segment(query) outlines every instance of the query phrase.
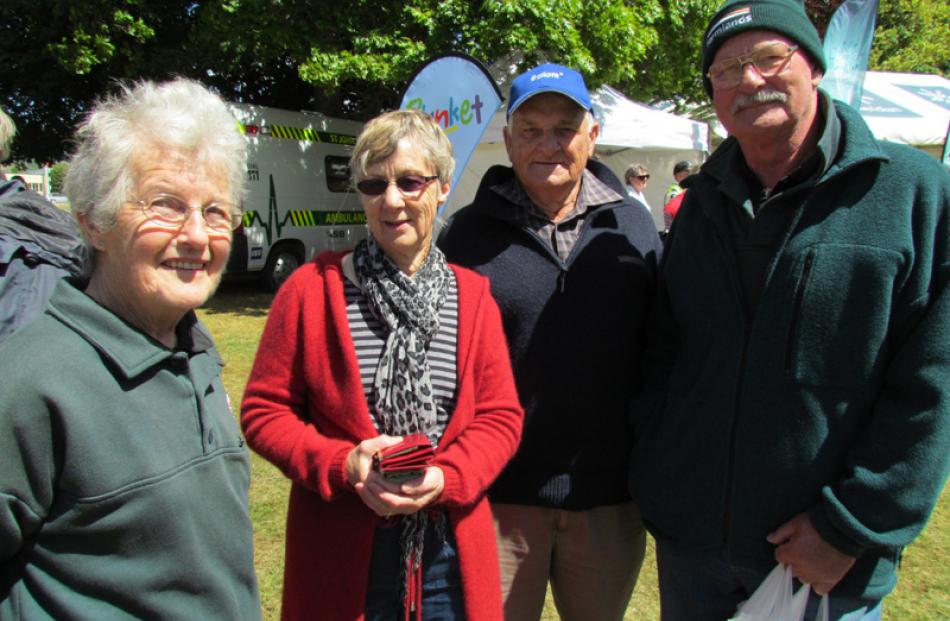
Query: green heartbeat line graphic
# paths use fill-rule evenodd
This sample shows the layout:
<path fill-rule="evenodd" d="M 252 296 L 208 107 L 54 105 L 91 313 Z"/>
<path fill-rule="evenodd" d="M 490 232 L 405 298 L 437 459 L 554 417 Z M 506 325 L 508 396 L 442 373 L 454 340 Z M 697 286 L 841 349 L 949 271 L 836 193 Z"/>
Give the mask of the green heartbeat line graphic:
<path fill-rule="evenodd" d="M 272 173 L 269 177 L 269 204 L 266 224 L 261 218 L 260 213 L 256 210 L 246 212 L 244 218 L 244 224 L 245 228 L 253 226 L 256 223 L 264 229 L 268 247 L 272 244 L 274 228 L 276 227 L 277 238 L 279 239 L 284 227 L 291 216 L 289 211 L 282 220 L 278 220 L 278 211 L 276 195 Z"/>
<path fill-rule="evenodd" d="M 334 210 L 330 211 L 316 210 L 288 210 L 283 218 L 279 218 L 279 211 L 273 177 L 272 173 L 269 177 L 269 203 L 266 223 L 261 217 L 260 212 L 253 210 L 246 212 L 244 218 L 244 226 L 247 228 L 257 224 L 264 229 L 267 245 L 271 246 L 274 240 L 281 238 L 283 229 L 287 226 L 302 227 L 336 226 L 343 225 L 366 225 L 366 215 L 361 211 L 354 211 Z"/>

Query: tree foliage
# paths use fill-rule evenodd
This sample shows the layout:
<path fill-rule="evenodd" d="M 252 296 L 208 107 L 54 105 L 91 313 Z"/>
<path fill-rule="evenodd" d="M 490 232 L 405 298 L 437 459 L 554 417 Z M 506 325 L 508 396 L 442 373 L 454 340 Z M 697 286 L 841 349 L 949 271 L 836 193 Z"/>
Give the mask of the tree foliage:
<path fill-rule="evenodd" d="M 284 40 L 305 40 L 307 31 L 294 31 L 290 22 L 284 22 L 282 29 L 274 29 L 282 16 L 270 13 L 260 23 L 242 24 L 233 10 L 234 1 L 198 2 L 191 0 L 50 0 L 42 3 L 31 0 L 5 0 L 4 19 L 0 24 L 0 82 L 4 87 L 1 103 L 18 124 L 18 134 L 14 146 L 14 158 L 59 159 L 67 149 L 73 127 L 94 100 L 113 89 L 115 80 L 167 79 L 177 74 L 196 78 L 220 91 L 229 100 L 298 106 L 314 101 L 323 104 L 298 74 L 296 61 L 287 53 L 281 54 L 281 39 L 275 35 L 285 31 Z"/>
<path fill-rule="evenodd" d="M 63 183 L 66 175 L 69 169 L 68 163 L 64 162 L 57 162 L 50 167 L 49 174 L 50 191 L 54 193 L 61 193 L 63 188 Z"/>
<path fill-rule="evenodd" d="M 702 32 L 721 0 L 454 0 L 348 0 L 45 0 L 5 0 L 4 19 L 0 26 L 0 102 L 17 122 L 19 131 L 13 150 L 15 158 L 57 159 L 65 153 L 74 124 L 96 98 L 109 91 L 116 79 L 165 79 L 178 74 L 201 80 L 230 100 L 297 109 L 320 110 L 332 116 L 364 119 L 395 105 L 411 74 L 427 59 L 446 52 L 465 52 L 493 66 L 493 74 L 503 83 L 514 72 L 546 59 L 579 68 L 592 88 L 607 82 L 633 98 L 647 101 L 670 100 L 681 103 L 705 101 L 699 74 Z M 881 18 L 872 67 L 947 70 L 947 7 L 938 0 L 882 0 Z M 808 0 L 826 6 L 840 0 Z"/>
<path fill-rule="evenodd" d="M 617 83 L 621 90 L 634 99 L 651 102 L 666 100 L 687 104 L 706 101 L 706 95 L 703 89 L 700 70 L 701 64 L 702 37 L 709 20 L 721 4 L 721 0 L 661 0 L 659 10 L 651 16 L 656 29 L 661 35 L 645 59 L 636 65 L 636 74 L 631 80 Z"/>
<path fill-rule="evenodd" d="M 879 10 L 874 42 L 871 52 L 870 67 L 874 70 L 913 73 L 934 73 L 950 79 L 950 5 L 944 0 L 880 0 Z"/>
<path fill-rule="evenodd" d="M 6 0 L 5 23 L 0 26 L 0 81 L 5 87 L 1 101 L 18 123 L 19 137 L 14 147 L 16 157 L 58 158 L 65 152 L 73 125 L 96 98 L 109 90 L 115 79 L 165 79 L 173 75 L 190 76 L 209 84 L 231 100 L 290 108 L 317 109 L 334 116 L 364 119 L 395 104 L 410 75 L 429 57 L 452 51 L 468 53 L 488 64 L 496 63 L 500 78 L 543 60 L 560 62 L 581 69 L 592 87 L 608 82 L 640 99 L 660 99 L 701 94 L 697 73 L 699 32 L 716 4 L 715 0 L 532 0 L 408 0 L 404 2 L 301 0 L 61 0 Z"/>

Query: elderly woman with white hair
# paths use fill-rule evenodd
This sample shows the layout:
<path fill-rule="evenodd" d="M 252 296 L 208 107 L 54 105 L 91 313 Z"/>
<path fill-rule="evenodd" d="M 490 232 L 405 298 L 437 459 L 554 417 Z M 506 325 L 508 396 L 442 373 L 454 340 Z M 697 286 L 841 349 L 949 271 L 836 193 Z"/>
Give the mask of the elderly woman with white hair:
<path fill-rule="evenodd" d="M 241 415 L 249 445 L 281 469 L 292 481 L 287 527 L 282 619 L 330 621 L 416 619 L 502 621 L 499 569 L 492 518 L 485 492 L 518 447 L 522 420 L 499 313 L 484 276 L 446 263 L 443 253 L 431 243 L 438 206 L 447 199 L 454 164 L 450 142 L 434 120 L 417 111 L 391 111 L 370 121 L 356 141 L 350 167 L 367 219 L 370 236 L 350 253 L 326 253 L 296 271 L 283 285 L 273 303 L 244 398 Z M 435 448 L 431 462 L 405 477 L 390 478 L 377 457 L 410 434 L 422 434 Z"/>
<path fill-rule="evenodd" d="M 245 143 L 224 103 L 196 82 L 180 79 L 164 84 L 141 82 L 97 103 L 80 127 L 65 186 L 72 208 L 92 249 L 93 264 L 88 282 L 60 281 L 43 315 L 0 345 L 0 565 L 0 619 L 259 619 L 261 615 L 253 563 L 251 525 L 248 513 L 249 459 L 220 376 L 222 363 L 210 336 L 193 311 L 211 296 L 223 274 L 234 230 L 241 221 L 240 203 L 246 168 Z"/>

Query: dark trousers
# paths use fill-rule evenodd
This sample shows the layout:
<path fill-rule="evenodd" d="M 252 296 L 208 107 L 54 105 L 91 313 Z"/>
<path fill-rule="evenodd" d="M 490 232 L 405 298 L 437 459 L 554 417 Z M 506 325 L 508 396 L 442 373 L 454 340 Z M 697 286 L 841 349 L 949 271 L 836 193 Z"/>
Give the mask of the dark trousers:
<path fill-rule="evenodd" d="M 431 522 L 425 536 L 422 565 L 422 616 L 425 621 L 452 621 L 465 619 L 458 557 L 451 532 L 446 533 L 446 542 L 441 541 Z M 366 605 L 366 621 L 391 621 L 403 618 L 403 585 L 402 554 L 399 538 L 401 528 L 397 525 L 392 527 L 383 526 L 376 528 L 371 562 Z"/>
<path fill-rule="evenodd" d="M 678 556 L 669 551 L 667 546 L 657 540 L 656 551 L 661 603 L 661 621 L 725 621 L 733 616 L 739 603 L 749 598 L 768 574 L 752 569 L 733 565 L 717 559 L 697 559 Z M 880 621 L 882 612 L 882 600 L 870 600 L 834 594 L 834 589 L 829 596 L 829 621 Z M 812 590 L 805 616 L 806 621 L 815 620 L 820 599 Z"/>

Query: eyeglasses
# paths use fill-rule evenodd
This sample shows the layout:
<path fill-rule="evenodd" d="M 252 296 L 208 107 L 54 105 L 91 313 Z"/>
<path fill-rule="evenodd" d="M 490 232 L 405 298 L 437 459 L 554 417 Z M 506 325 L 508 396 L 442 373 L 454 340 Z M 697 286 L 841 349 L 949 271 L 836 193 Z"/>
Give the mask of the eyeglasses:
<path fill-rule="evenodd" d="M 241 224 L 243 216 L 238 208 L 230 203 L 218 202 L 212 203 L 198 207 L 193 207 L 179 197 L 167 194 L 158 194 L 148 200 L 130 201 L 131 204 L 138 205 L 149 220 L 169 228 L 179 228 L 185 223 L 192 211 L 200 211 L 205 225 L 209 229 L 218 232 L 231 232 Z"/>
<path fill-rule="evenodd" d="M 368 196 L 377 196 L 383 194 L 391 183 L 395 183 L 398 189 L 404 194 L 412 194 L 418 192 L 424 188 L 432 181 L 438 178 L 438 175 L 427 176 L 413 175 L 403 175 L 394 179 L 372 178 L 364 179 L 357 182 L 356 186 L 359 192 Z"/>
<path fill-rule="evenodd" d="M 760 47 L 748 54 L 724 60 L 712 65 L 706 75 L 715 88 L 728 89 L 736 87 L 741 83 L 745 65 L 752 64 L 761 77 L 769 77 L 778 73 L 799 47 L 795 45 L 789 46 L 782 43 L 778 43 Z"/>
<path fill-rule="evenodd" d="M 639 180 L 646 180 L 650 179 L 650 175 L 648 174 L 644 174 L 646 175 L 635 175 L 635 178 Z"/>

